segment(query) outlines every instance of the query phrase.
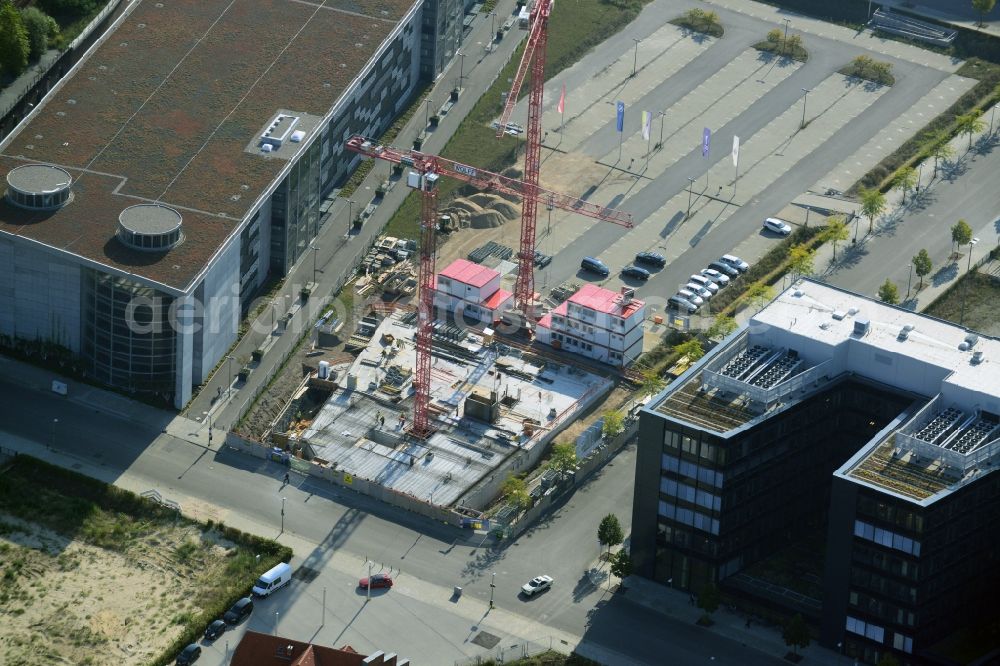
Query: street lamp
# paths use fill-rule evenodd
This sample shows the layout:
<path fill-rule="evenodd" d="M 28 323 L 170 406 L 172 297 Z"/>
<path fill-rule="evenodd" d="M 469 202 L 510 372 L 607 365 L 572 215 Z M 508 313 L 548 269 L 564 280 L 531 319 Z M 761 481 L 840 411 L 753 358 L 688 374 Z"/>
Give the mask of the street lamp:
<path fill-rule="evenodd" d="M 693 185 L 696 179 L 694 178 L 688 177 L 689 183 L 689 189 L 688 187 L 689 192 L 687 212 L 685 220 L 690 217 L 691 204 L 691 197 Z"/>
<path fill-rule="evenodd" d="M 960 313 L 960 326 L 963 325 L 964 317 L 964 313 L 968 288 L 969 275 L 971 272 L 971 263 L 973 248 L 973 246 L 979 242 L 979 238 L 972 238 L 969 242 L 969 257 L 968 261 L 967 274 L 965 278 L 965 285 L 963 289 L 962 303 Z"/>
<path fill-rule="evenodd" d="M 355 202 L 351 199 L 347 199 L 347 203 L 349 204 L 348 229 L 348 233 L 353 223 L 353 206 Z"/>
<path fill-rule="evenodd" d="M 275 637 L 277 634 L 277 629 L 279 618 L 279 612 L 275 610 L 275 616 L 274 633 Z"/>
<path fill-rule="evenodd" d="M 492 11 L 488 14 L 491 19 L 491 28 L 490 39 L 491 43 L 496 42 L 496 36 L 495 23 L 496 11 Z"/>
<path fill-rule="evenodd" d="M 909 297 L 911 291 L 911 287 L 913 267 L 914 267 L 912 261 L 909 265 L 908 287 L 907 288 L 907 297 Z"/>
<path fill-rule="evenodd" d="M 460 51 L 456 54 L 460 57 L 460 67 L 459 86 L 460 91 L 462 88 L 464 77 L 464 62 L 465 54 Z"/>
<path fill-rule="evenodd" d="M 285 503 L 287 498 L 282 496 L 281 515 L 281 531 L 283 534 L 284 528 L 285 505 Z"/>
<path fill-rule="evenodd" d="M 494 600 L 495 580 L 496 572 L 492 572 L 492 576 L 490 585 L 491 591 L 489 603 L 489 608 L 492 609 L 494 608 Z"/>
<path fill-rule="evenodd" d="M 373 562 L 369 560 L 368 567 L 368 576 L 366 590 L 366 603 L 370 598 L 372 583 L 372 570 Z"/>
<path fill-rule="evenodd" d="M 634 51 L 634 56 L 633 71 L 631 77 L 632 78 L 636 77 L 637 63 L 637 49 L 639 44 L 641 40 L 636 38 L 632 38 L 635 44 Z"/>
<path fill-rule="evenodd" d="M 55 428 L 59 421 L 58 418 L 53 418 L 52 422 L 52 426 L 50 430 L 50 449 L 55 449 Z"/>
<path fill-rule="evenodd" d="M 227 398 L 231 396 L 232 380 L 232 375 L 231 364 L 234 359 L 231 355 L 226 355 L 227 362 L 227 366 L 229 378 L 229 382 L 227 388 Z"/>
<path fill-rule="evenodd" d="M 425 126 L 429 125 L 429 111 L 431 103 L 431 99 L 429 98 L 425 100 L 426 107 L 425 105 Z"/>
<path fill-rule="evenodd" d="M 804 94 L 803 99 L 803 107 L 802 120 L 800 124 L 800 129 L 804 129 L 805 125 L 807 100 L 808 93 L 812 91 L 809 89 L 801 88 Z"/>
<path fill-rule="evenodd" d="M 790 20 L 789 18 L 785 18 L 784 21 L 785 25 L 782 45 L 783 49 L 787 49 L 787 31 L 789 26 Z"/>
<path fill-rule="evenodd" d="M 663 133 L 664 127 L 665 111 L 660 111 L 659 114 L 661 122 L 660 132 L 658 145 L 662 150 L 663 142 Z"/>

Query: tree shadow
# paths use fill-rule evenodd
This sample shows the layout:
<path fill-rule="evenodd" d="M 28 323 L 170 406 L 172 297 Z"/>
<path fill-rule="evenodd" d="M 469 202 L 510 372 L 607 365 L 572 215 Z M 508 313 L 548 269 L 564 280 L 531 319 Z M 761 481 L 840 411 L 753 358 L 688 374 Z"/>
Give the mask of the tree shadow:
<path fill-rule="evenodd" d="M 579 603 L 587 596 L 598 589 L 599 581 L 595 582 L 593 575 L 594 569 L 589 569 L 583 573 L 576 583 L 572 591 L 572 598 L 574 603 Z"/>
<path fill-rule="evenodd" d="M 966 173 L 968 166 L 963 159 L 951 161 L 942 161 L 939 166 L 938 171 L 942 175 L 942 179 L 952 182 Z"/>
<path fill-rule="evenodd" d="M 939 269 L 931 278 L 931 283 L 937 287 L 958 277 L 959 270 L 958 262 L 952 261 L 951 263 Z"/>
<path fill-rule="evenodd" d="M 486 548 L 476 553 L 474 558 L 466 562 L 465 566 L 461 573 L 462 580 L 470 582 L 483 577 L 488 572 L 495 570 L 496 564 L 505 558 L 506 554 L 506 544 Z"/>
<path fill-rule="evenodd" d="M 837 261 L 831 264 L 826 275 L 832 275 L 842 270 L 849 270 L 857 266 L 865 256 L 869 254 L 867 246 L 863 244 L 857 244 L 851 245 L 849 242 L 846 247 L 838 247 L 839 252 Z"/>
<path fill-rule="evenodd" d="M 697 44 L 703 44 L 713 38 L 710 35 L 694 30 L 690 28 L 681 26 L 681 32 L 684 37 L 689 38 Z"/>

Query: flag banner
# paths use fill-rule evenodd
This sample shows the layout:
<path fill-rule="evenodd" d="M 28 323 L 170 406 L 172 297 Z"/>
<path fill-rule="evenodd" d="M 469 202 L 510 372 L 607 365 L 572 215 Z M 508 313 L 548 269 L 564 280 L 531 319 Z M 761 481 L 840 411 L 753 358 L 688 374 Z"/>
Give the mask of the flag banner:
<path fill-rule="evenodd" d="M 621 133 L 623 132 L 624 118 L 625 104 L 621 101 L 617 101 L 616 106 L 616 111 L 617 115 L 616 120 L 616 126 L 617 132 Z"/>
<path fill-rule="evenodd" d="M 642 138 L 648 141 L 650 137 L 651 121 L 652 117 L 652 113 L 648 111 L 642 111 Z"/>
<path fill-rule="evenodd" d="M 703 157 L 707 157 L 709 153 L 710 148 L 711 130 L 708 128 L 703 128 L 703 134 L 702 147 Z"/>
<path fill-rule="evenodd" d="M 565 105 L 566 88 L 565 83 L 562 86 L 560 98 L 558 103 L 557 108 L 558 113 L 562 114 L 564 113 Z"/>
<path fill-rule="evenodd" d="M 738 167 L 739 155 L 739 149 L 740 141 L 738 136 L 734 136 L 732 150 L 732 158 L 734 167 Z"/>

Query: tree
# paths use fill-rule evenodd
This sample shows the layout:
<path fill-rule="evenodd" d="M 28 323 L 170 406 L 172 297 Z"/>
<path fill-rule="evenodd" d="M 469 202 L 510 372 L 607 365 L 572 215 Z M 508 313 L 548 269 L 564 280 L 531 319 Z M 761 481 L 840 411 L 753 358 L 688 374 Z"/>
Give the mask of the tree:
<path fill-rule="evenodd" d="M 939 159 L 943 161 L 951 159 L 954 156 L 955 152 L 948 140 L 946 135 L 940 139 L 933 152 L 934 162 L 934 171 L 933 176 L 936 177 Z"/>
<path fill-rule="evenodd" d="M 849 230 L 843 216 L 830 216 L 827 220 L 827 225 L 823 234 L 824 240 L 833 242 L 833 261 L 836 261 L 836 250 L 838 241 L 845 241 L 849 235 Z"/>
<path fill-rule="evenodd" d="M 725 338 L 735 331 L 739 327 L 734 318 L 720 313 L 721 314 L 717 314 L 712 324 L 706 332 L 707 337 L 711 339 L 718 338 Z"/>
<path fill-rule="evenodd" d="M 798 245 L 791 248 L 789 252 L 789 264 L 792 271 L 801 276 L 814 274 L 814 263 L 815 251 L 803 245 Z"/>
<path fill-rule="evenodd" d="M 761 309 L 764 304 L 774 298 L 774 291 L 772 287 L 762 282 L 755 282 L 749 286 L 746 292 L 746 298 L 751 302 L 756 302 Z"/>
<path fill-rule="evenodd" d="M 74 16 L 81 16 L 95 9 L 102 0 L 37 0 L 36 4 L 49 14 L 55 15 L 66 14 Z"/>
<path fill-rule="evenodd" d="M 860 194 L 862 205 L 862 214 L 869 218 L 869 234 L 872 233 L 874 218 L 881 215 L 886 210 L 886 200 L 884 194 L 875 187 L 870 189 L 861 189 Z"/>
<path fill-rule="evenodd" d="M 776 46 L 781 43 L 782 37 L 782 32 L 779 28 L 774 28 L 767 33 L 766 40 L 768 43 Z"/>
<path fill-rule="evenodd" d="M 874 59 L 866 55 L 859 55 L 853 59 L 852 63 L 855 74 L 860 77 L 864 78 L 874 66 Z"/>
<path fill-rule="evenodd" d="M 808 646 L 811 640 L 808 627 L 804 620 L 800 614 L 795 614 L 784 627 L 782 636 L 786 644 L 793 649 L 793 651 L 797 656 L 799 648 L 804 648 Z"/>
<path fill-rule="evenodd" d="M 786 39 L 785 42 L 784 49 L 785 55 L 792 56 L 797 52 L 802 49 L 802 36 L 793 34 Z"/>
<path fill-rule="evenodd" d="M 974 134 L 983 131 L 985 124 L 981 117 L 982 111 L 978 109 L 974 109 L 968 113 L 961 115 L 956 118 L 956 125 L 960 134 L 968 134 L 969 138 L 968 150 L 972 148 L 972 138 Z"/>
<path fill-rule="evenodd" d="M 951 227 L 951 238 L 953 243 L 956 247 L 969 243 L 972 238 L 972 229 L 964 219 L 959 219 L 956 224 Z"/>
<path fill-rule="evenodd" d="M 501 494 L 507 501 L 515 505 L 518 509 L 522 510 L 528 507 L 530 503 L 530 496 L 527 489 L 527 485 L 523 478 L 512 475 L 509 475 L 501 487 Z"/>
<path fill-rule="evenodd" d="M 548 463 L 549 468 L 559 472 L 565 472 L 571 470 L 575 467 L 577 460 L 576 449 L 574 444 L 570 443 L 555 443 L 552 448 L 550 459 Z"/>
<path fill-rule="evenodd" d="M 632 560 L 626 551 L 622 549 L 611 558 L 611 562 L 610 571 L 612 575 L 617 577 L 622 580 L 632 574 L 633 566 Z"/>
<path fill-rule="evenodd" d="M 26 30 L 29 42 L 29 60 L 35 60 L 41 57 L 47 49 L 49 40 L 56 37 L 59 32 L 59 27 L 54 19 L 35 7 L 27 7 L 21 11 L 22 20 Z"/>
<path fill-rule="evenodd" d="M 996 0 L 972 0 L 972 6 L 980 15 L 979 27 L 984 27 L 984 16 L 993 9 L 996 3 Z"/>
<path fill-rule="evenodd" d="M 872 78 L 881 84 L 890 85 L 895 82 L 892 73 L 892 64 L 884 61 L 874 61 L 872 67 Z"/>
<path fill-rule="evenodd" d="M 697 602 L 698 607 L 705 611 L 705 613 L 702 619 L 702 623 L 707 625 L 712 623 L 711 616 L 718 608 L 721 602 L 721 594 L 717 586 L 713 584 L 709 584 L 699 592 Z"/>
<path fill-rule="evenodd" d="M 624 541 L 624 534 L 620 522 L 615 514 L 608 514 L 601 520 L 598 530 L 598 539 L 600 544 L 607 547 L 609 557 L 611 548 L 620 544 Z"/>
<path fill-rule="evenodd" d="M 640 389 L 644 394 L 655 394 L 660 392 L 666 386 L 666 382 L 660 375 L 655 368 L 650 368 L 642 371 L 643 380 Z"/>
<path fill-rule="evenodd" d="M 932 269 L 932 261 L 926 249 L 921 249 L 916 256 L 912 258 L 914 269 L 920 279 L 918 289 L 922 287 L 922 283 L 923 277 L 929 274 Z"/>
<path fill-rule="evenodd" d="M 693 338 L 685 342 L 679 344 L 674 347 L 674 351 L 682 356 L 687 356 L 691 362 L 695 362 L 704 356 L 705 352 L 700 342 L 697 338 Z"/>
<path fill-rule="evenodd" d="M 883 302 L 889 304 L 899 304 L 898 289 L 894 282 L 888 279 L 880 286 L 878 293 L 878 298 Z"/>
<path fill-rule="evenodd" d="M 613 438 L 620 434 L 624 431 L 624 418 L 620 412 L 613 410 L 607 410 L 602 416 L 603 420 L 602 433 L 606 438 Z"/>
<path fill-rule="evenodd" d="M 901 190 L 903 195 L 902 202 L 905 206 L 907 192 L 912 189 L 917 185 L 917 180 L 918 176 L 917 171 L 912 167 L 908 166 L 900 169 L 897 173 L 893 180 L 893 185 L 896 189 Z"/>
<path fill-rule="evenodd" d="M 0 71 L 14 77 L 20 75 L 27 66 L 30 49 L 28 34 L 23 22 L 21 15 L 10 0 L 0 0 Z"/>

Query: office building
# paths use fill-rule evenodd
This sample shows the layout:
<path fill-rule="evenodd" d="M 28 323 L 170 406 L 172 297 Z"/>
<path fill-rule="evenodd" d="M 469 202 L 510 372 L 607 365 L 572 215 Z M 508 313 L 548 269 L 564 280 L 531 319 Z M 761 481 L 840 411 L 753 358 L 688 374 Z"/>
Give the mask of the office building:
<path fill-rule="evenodd" d="M 822 603 L 813 616 L 822 625 L 821 643 L 870 663 L 890 651 L 904 664 L 917 663 L 943 637 L 992 613 L 992 598 L 1000 586 L 1000 549 L 995 538 L 1000 522 L 1000 386 L 1000 342 L 951 324 L 808 280 L 801 280 L 752 317 L 749 323 L 711 351 L 647 405 L 641 414 L 631 549 L 638 574 L 694 592 L 713 582 L 721 584 L 811 528 L 826 534 Z"/>

